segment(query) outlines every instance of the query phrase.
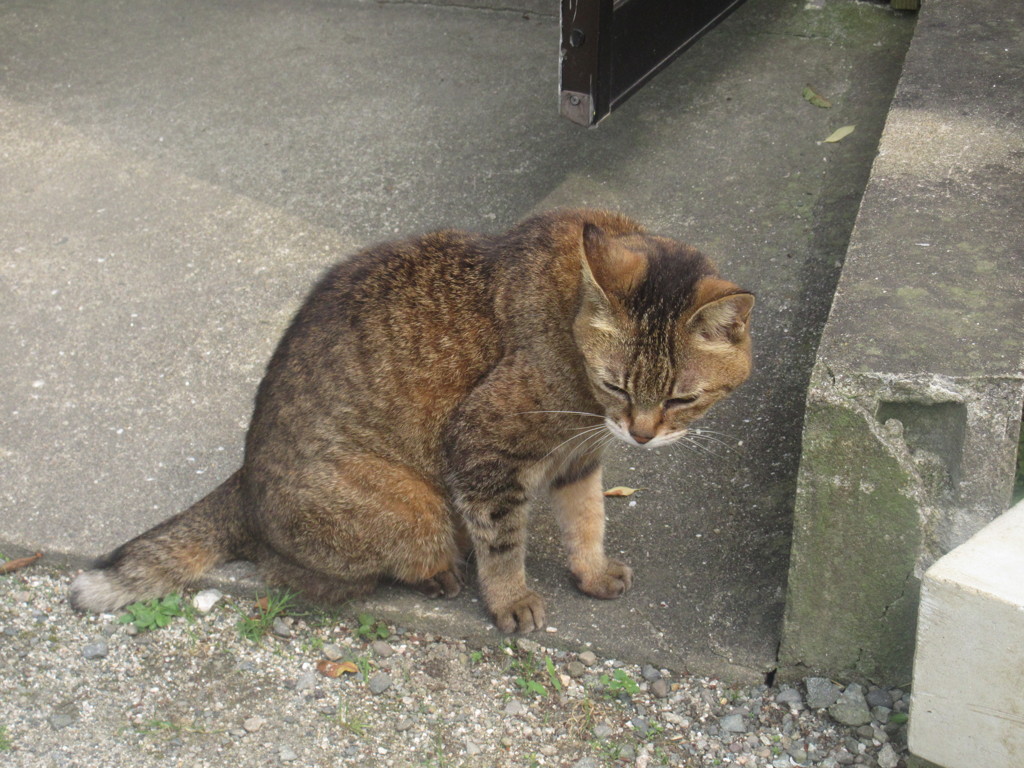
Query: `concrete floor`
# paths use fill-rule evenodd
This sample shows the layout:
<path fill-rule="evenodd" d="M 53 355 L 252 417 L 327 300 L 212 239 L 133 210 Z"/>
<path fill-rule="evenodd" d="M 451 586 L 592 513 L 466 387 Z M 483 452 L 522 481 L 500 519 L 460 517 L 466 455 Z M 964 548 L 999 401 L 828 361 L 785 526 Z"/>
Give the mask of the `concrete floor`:
<path fill-rule="evenodd" d="M 814 353 L 914 20 L 868 2 L 750 0 L 594 131 L 582 129 L 557 116 L 557 12 L 539 1 L 517 9 L 341 0 L 190 2 L 183 0 L 60 1 L 0 5 L 0 353 L 0 551 L 42 550 L 60 562 L 82 563 L 197 499 L 237 466 L 254 390 L 277 337 L 313 280 L 327 264 L 370 242 L 444 225 L 499 231 L 531 212 L 562 204 L 615 207 L 712 255 L 724 275 L 756 292 L 756 375 L 703 425 L 726 435 L 712 456 L 679 448 L 652 454 L 614 451 L 606 482 L 644 488 L 631 499 L 609 501 L 609 550 L 623 552 L 637 572 L 637 587 L 619 602 L 599 603 L 576 594 L 567 577 L 548 515 L 535 515 L 529 570 L 550 602 L 551 642 L 590 643 L 603 652 L 704 674 L 756 680 L 774 665 L 783 603 L 804 395 Z M 493 634 L 471 590 L 453 603 L 427 605 L 397 591 L 374 604 L 454 634 Z M 807 83 L 834 103 L 818 109 L 800 96 Z M 836 145 L 820 142 L 844 124 L 857 131 Z"/>

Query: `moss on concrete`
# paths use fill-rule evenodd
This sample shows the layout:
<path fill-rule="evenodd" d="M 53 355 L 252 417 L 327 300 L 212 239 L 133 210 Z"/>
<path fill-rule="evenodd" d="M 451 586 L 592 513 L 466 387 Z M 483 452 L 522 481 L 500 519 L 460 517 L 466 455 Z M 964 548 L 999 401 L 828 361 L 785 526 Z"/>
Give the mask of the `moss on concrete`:
<path fill-rule="evenodd" d="M 920 543 L 918 508 L 911 496 L 913 480 L 908 471 L 877 438 L 862 413 L 852 402 L 850 406 L 811 397 L 806 418 L 800 486 L 796 507 L 793 554 L 790 570 L 790 592 L 780 658 L 781 667 L 823 669 L 890 683 L 908 681 L 912 662 L 918 582 L 913 574 Z"/>

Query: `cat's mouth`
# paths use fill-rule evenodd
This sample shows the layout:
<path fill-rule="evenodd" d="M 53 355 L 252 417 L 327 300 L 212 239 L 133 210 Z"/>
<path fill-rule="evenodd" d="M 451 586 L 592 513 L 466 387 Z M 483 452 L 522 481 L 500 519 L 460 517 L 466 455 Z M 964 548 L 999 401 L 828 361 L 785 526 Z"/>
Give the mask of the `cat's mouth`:
<path fill-rule="evenodd" d="M 672 432 L 666 432 L 656 433 L 652 435 L 632 430 L 628 427 L 610 417 L 606 417 L 605 422 L 607 428 L 613 435 L 629 445 L 647 449 L 651 449 L 665 446 L 675 442 L 686 434 L 686 429 L 677 430 Z"/>

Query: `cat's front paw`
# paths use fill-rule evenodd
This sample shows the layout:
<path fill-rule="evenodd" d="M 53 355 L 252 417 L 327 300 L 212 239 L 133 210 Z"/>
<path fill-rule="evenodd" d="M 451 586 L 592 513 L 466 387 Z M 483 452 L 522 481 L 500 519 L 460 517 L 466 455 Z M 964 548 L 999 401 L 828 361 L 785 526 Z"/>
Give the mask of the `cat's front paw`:
<path fill-rule="evenodd" d="M 514 601 L 506 605 L 493 609 L 494 620 L 496 625 L 502 632 L 509 633 L 517 632 L 526 633 L 545 628 L 545 607 L 543 598 L 535 592 L 528 591 Z"/>
<path fill-rule="evenodd" d="M 619 597 L 632 587 L 633 571 L 629 566 L 619 560 L 608 559 L 604 570 L 588 574 L 574 574 L 578 588 L 583 592 L 594 597 L 605 599 L 613 599 Z"/>

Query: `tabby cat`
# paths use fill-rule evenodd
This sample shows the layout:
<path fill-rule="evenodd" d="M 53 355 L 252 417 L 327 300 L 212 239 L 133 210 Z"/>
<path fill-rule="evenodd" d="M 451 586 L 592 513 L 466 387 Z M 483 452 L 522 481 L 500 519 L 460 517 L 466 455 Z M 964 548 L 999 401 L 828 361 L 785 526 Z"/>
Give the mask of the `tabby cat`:
<path fill-rule="evenodd" d="M 79 609 L 101 612 L 184 588 L 217 564 L 234 559 L 255 560 L 267 583 L 291 588 L 316 601 L 333 602 L 369 592 L 382 579 L 411 584 L 433 596 L 457 594 L 461 587 L 460 564 L 471 548 L 484 601 L 500 630 L 528 632 L 545 626 L 544 600 L 527 586 L 524 564 L 529 495 L 540 489 L 550 492 L 574 579 L 580 590 L 598 598 L 617 598 L 632 586 L 632 569 L 605 554 L 601 454 L 611 436 L 647 449 L 666 445 L 685 435 L 688 425 L 747 378 L 751 366 L 749 319 L 754 297 L 717 275 L 711 263 L 695 249 L 648 233 L 626 216 L 598 210 L 567 210 L 535 216 L 500 237 L 445 230 L 372 248 L 334 265 L 314 287 L 276 349 L 257 392 L 241 468 L 196 504 L 118 548 L 72 582 L 71 601 Z"/>

